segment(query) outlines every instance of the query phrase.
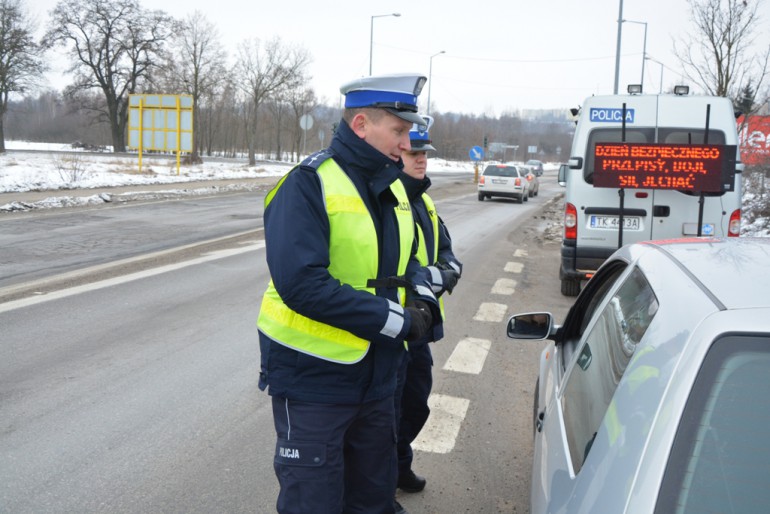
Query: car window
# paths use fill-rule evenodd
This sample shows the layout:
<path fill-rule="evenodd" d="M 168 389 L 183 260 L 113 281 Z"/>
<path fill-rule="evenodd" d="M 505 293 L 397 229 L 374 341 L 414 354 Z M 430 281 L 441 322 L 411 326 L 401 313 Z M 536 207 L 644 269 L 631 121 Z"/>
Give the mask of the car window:
<path fill-rule="evenodd" d="M 574 472 L 578 473 L 586 457 L 619 382 L 638 344 L 658 310 L 658 300 L 639 268 L 634 268 L 609 300 L 591 318 L 587 325 L 588 331 L 577 348 L 577 355 L 568 373 L 561 400 L 564 421 Z M 593 308 L 589 304 L 588 313 Z M 606 292 L 596 296 L 605 296 Z"/>
<path fill-rule="evenodd" d="M 767 442 L 770 412 L 765 403 L 770 394 L 770 335 L 730 335 L 716 340 L 706 355 L 687 402 L 671 450 L 655 510 L 656 514 L 682 514 L 712 512 L 744 513 L 749 512 L 767 512 L 770 505 L 770 489 L 766 485 L 770 472 L 770 446 Z"/>
<path fill-rule="evenodd" d="M 513 177 L 517 177 L 519 176 L 516 168 L 511 166 L 501 166 L 503 167 L 495 166 L 488 166 L 484 171 L 484 176 L 492 176 Z"/>

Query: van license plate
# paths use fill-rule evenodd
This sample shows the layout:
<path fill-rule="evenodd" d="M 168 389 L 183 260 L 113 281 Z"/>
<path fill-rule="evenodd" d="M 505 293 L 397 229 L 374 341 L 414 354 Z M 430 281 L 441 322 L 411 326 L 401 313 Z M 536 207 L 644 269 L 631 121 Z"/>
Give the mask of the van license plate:
<path fill-rule="evenodd" d="M 619 217 L 611 216 L 605 216 L 591 215 L 589 220 L 590 228 L 596 229 L 617 230 L 619 226 Z M 629 217 L 624 217 L 624 230 L 634 230 L 636 231 L 641 230 L 641 217 L 631 216 Z"/>

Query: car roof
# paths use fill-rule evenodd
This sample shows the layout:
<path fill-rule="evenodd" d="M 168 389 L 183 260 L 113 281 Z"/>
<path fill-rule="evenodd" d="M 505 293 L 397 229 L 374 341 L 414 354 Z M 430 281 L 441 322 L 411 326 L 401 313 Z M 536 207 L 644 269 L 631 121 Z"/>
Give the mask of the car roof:
<path fill-rule="evenodd" d="M 686 238 L 684 239 L 647 242 L 639 244 L 654 246 L 674 260 L 728 309 L 770 306 L 770 238 Z"/>

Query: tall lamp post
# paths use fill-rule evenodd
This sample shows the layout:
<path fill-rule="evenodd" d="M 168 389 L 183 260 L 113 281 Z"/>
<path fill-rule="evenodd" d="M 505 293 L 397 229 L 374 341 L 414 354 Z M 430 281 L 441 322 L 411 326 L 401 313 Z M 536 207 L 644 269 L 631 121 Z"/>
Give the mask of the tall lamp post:
<path fill-rule="evenodd" d="M 400 17 L 400 13 L 390 13 L 392 14 L 374 15 L 371 16 L 370 31 L 370 54 L 369 71 L 369 75 L 372 76 L 372 66 L 373 44 L 373 23 L 375 18 L 384 17 Z"/>
<path fill-rule="evenodd" d="M 643 87 L 644 80 L 644 74 L 645 60 L 647 59 L 646 54 L 647 29 L 648 24 L 645 22 L 624 19 L 623 22 L 627 22 L 632 23 L 644 25 L 644 36 L 643 51 L 643 55 L 641 73 L 641 81 L 640 83 Z M 642 91 L 644 89 L 642 86 Z"/>
<path fill-rule="evenodd" d="M 618 26 L 617 33 L 617 40 L 615 62 L 615 66 L 614 89 L 613 94 L 618 94 L 619 86 L 619 73 L 620 57 L 622 34 L 623 8 L 623 0 L 619 0 L 619 13 L 617 22 Z"/>
<path fill-rule="evenodd" d="M 430 115 L 430 106 L 432 79 L 431 81 L 432 75 L 432 62 L 433 58 L 437 56 L 445 53 L 445 51 L 443 50 L 439 52 L 430 56 L 429 74 L 428 81 L 428 85 L 427 108 L 427 114 Z"/>

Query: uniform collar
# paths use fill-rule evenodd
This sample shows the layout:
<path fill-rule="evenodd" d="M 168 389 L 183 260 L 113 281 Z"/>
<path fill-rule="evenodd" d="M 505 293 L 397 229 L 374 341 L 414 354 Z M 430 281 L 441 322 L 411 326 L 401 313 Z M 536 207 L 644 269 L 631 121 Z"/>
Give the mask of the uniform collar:
<path fill-rule="evenodd" d="M 403 183 L 408 196 L 411 201 L 423 194 L 430 186 L 431 182 L 428 176 L 426 176 L 422 179 L 417 179 L 403 172 L 402 172 L 399 178 Z"/>

